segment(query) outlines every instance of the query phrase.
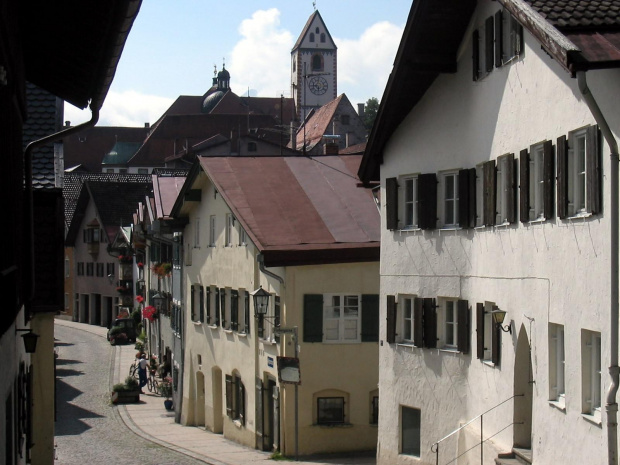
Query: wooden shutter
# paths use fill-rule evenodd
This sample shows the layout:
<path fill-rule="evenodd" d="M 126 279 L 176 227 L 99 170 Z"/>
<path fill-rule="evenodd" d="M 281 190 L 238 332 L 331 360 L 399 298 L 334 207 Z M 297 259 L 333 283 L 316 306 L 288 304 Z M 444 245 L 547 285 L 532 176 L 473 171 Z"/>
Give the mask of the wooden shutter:
<path fill-rule="evenodd" d="M 414 300 L 413 319 L 414 317 L 413 339 L 414 345 L 418 347 L 424 347 L 424 318 L 423 299 L 415 297 Z"/>
<path fill-rule="evenodd" d="M 459 171 L 458 179 L 459 201 L 458 216 L 459 214 L 459 225 L 463 228 L 470 228 L 470 219 L 472 215 L 472 211 L 470 209 L 470 203 L 469 198 L 470 192 L 470 188 L 469 184 L 470 180 L 470 169 L 464 169 Z"/>
<path fill-rule="evenodd" d="M 486 226 L 491 226 L 495 224 L 496 216 L 496 174 L 495 161 L 491 160 L 483 164 L 483 177 L 484 175 L 483 184 L 483 224 Z"/>
<path fill-rule="evenodd" d="M 238 316 L 239 312 L 238 303 L 238 290 L 231 290 L 231 329 L 237 332 L 238 328 Z"/>
<path fill-rule="evenodd" d="M 280 326 L 281 311 L 280 296 L 274 296 L 274 325 L 276 328 Z M 274 339 L 276 342 L 280 342 L 280 335 L 274 331 Z"/>
<path fill-rule="evenodd" d="M 215 300 L 214 319 L 213 323 L 215 326 L 219 326 L 220 322 L 220 290 L 219 288 L 215 288 Z"/>
<path fill-rule="evenodd" d="M 260 377 L 255 377 L 255 422 L 256 434 L 259 438 L 258 440 L 259 448 L 263 443 L 264 419 L 263 401 L 264 390 L 262 381 Z"/>
<path fill-rule="evenodd" d="M 427 174 L 422 174 L 418 176 L 418 205 L 419 217 L 418 221 L 420 229 L 435 229 L 437 221 L 437 177 L 435 173 L 429 173 Z"/>
<path fill-rule="evenodd" d="M 472 228 L 476 227 L 477 223 L 477 202 L 476 195 L 477 197 L 476 186 L 476 179 L 477 177 L 476 172 L 476 168 L 469 168 L 469 194 L 468 198 L 469 202 L 469 227 Z"/>
<path fill-rule="evenodd" d="M 386 178 L 386 226 L 388 230 L 394 230 L 398 229 L 398 184 L 396 178 Z"/>
<path fill-rule="evenodd" d="M 190 289 L 190 299 L 191 319 L 192 321 L 196 321 L 195 297 L 195 286 L 191 284 Z"/>
<path fill-rule="evenodd" d="M 500 353 L 501 331 L 500 326 L 492 322 L 492 332 L 491 330 L 492 338 L 492 348 L 491 359 L 492 363 L 498 365 L 500 362 Z"/>
<path fill-rule="evenodd" d="M 212 320 L 211 301 L 211 290 L 210 286 L 206 286 L 206 320 L 207 324 L 212 324 Z"/>
<path fill-rule="evenodd" d="M 507 205 L 507 209 L 506 216 L 509 223 L 514 223 L 516 220 L 516 185 L 514 163 L 515 165 L 514 155 L 513 153 L 505 155 L 506 159 L 505 165 L 507 186 L 504 185 Z"/>
<path fill-rule="evenodd" d="M 244 385 L 241 380 L 242 379 L 237 378 L 238 388 L 238 399 L 239 403 L 238 408 L 238 418 L 241 424 L 245 426 L 245 389 Z"/>
<path fill-rule="evenodd" d="M 567 218 L 568 216 L 568 174 L 567 170 L 568 166 L 568 156 L 567 139 L 565 135 L 563 135 L 557 138 L 556 145 L 557 181 L 557 216 L 562 219 Z"/>
<path fill-rule="evenodd" d="M 386 341 L 391 344 L 396 342 L 396 303 L 395 296 L 391 295 L 387 295 L 386 304 L 386 318 L 387 322 L 386 327 Z"/>
<path fill-rule="evenodd" d="M 484 330 L 485 312 L 484 303 L 476 303 L 476 331 L 477 353 L 477 358 L 483 360 L 484 358 Z"/>
<path fill-rule="evenodd" d="M 467 300 L 458 300 L 457 305 L 458 336 L 457 337 L 458 350 L 465 354 L 469 353 L 470 345 L 470 312 Z"/>
<path fill-rule="evenodd" d="M 428 348 L 436 348 L 437 344 L 437 327 L 436 304 L 434 298 L 423 298 L 423 315 L 424 337 L 424 346 Z"/>
<path fill-rule="evenodd" d="M 473 81 L 477 81 L 479 79 L 480 55 L 479 41 L 480 39 L 478 30 L 474 30 L 472 36 L 472 67 Z"/>
<path fill-rule="evenodd" d="M 229 323 L 226 319 L 226 289 L 221 287 L 220 292 L 220 317 L 222 328 L 229 328 Z"/>
<path fill-rule="evenodd" d="M 233 379 L 231 375 L 225 375 L 226 389 L 226 412 L 228 417 L 233 417 Z"/>
<path fill-rule="evenodd" d="M 503 38 L 503 10 L 498 10 L 495 14 L 495 67 L 500 68 L 502 65 Z"/>
<path fill-rule="evenodd" d="M 200 299 L 199 308 L 199 318 L 200 322 L 204 322 L 204 287 L 200 285 L 200 290 L 199 301 Z"/>
<path fill-rule="evenodd" d="M 586 139 L 586 203 L 586 208 L 589 213 L 596 214 L 602 212 L 601 197 L 601 176 L 599 138 L 599 133 L 598 126 L 591 126 L 587 128 Z"/>
<path fill-rule="evenodd" d="M 249 291 L 245 291 L 244 306 L 245 318 L 244 320 L 245 328 L 244 330 L 246 334 L 250 334 L 250 320 L 251 316 L 250 309 L 250 298 Z"/>
<path fill-rule="evenodd" d="M 485 22 L 485 68 L 488 74 L 493 70 L 494 50 L 494 17 L 490 15 Z"/>
<path fill-rule="evenodd" d="M 303 342 L 322 342 L 323 338 L 323 294 L 304 294 L 304 313 Z"/>
<path fill-rule="evenodd" d="M 520 151 L 519 168 L 519 178 L 520 200 L 520 221 L 523 223 L 529 223 L 529 188 L 530 190 L 529 181 L 529 153 L 527 148 Z"/>
<path fill-rule="evenodd" d="M 544 217 L 548 220 L 554 218 L 554 205 L 555 201 L 554 194 L 555 187 L 554 178 L 554 162 L 553 145 L 551 140 L 549 140 L 544 142 L 543 147 L 543 160 L 544 166 L 543 170 L 544 182 Z"/>
<path fill-rule="evenodd" d="M 362 297 L 361 333 L 361 342 L 378 342 L 379 338 L 379 295 L 375 294 L 363 294 Z"/>

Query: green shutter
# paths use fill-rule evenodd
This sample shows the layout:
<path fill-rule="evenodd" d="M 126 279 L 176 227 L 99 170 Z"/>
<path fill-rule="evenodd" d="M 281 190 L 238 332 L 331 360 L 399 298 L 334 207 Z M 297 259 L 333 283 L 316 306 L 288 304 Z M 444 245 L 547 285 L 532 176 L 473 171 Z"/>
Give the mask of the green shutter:
<path fill-rule="evenodd" d="M 361 342 L 379 342 L 379 295 L 375 294 L 368 295 L 367 293 L 362 296 L 362 305 L 361 338 Z"/>
<path fill-rule="evenodd" d="M 239 311 L 238 304 L 238 290 L 231 290 L 231 329 L 237 332 L 238 328 L 238 315 Z"/>
<path fill-rule="evenodd" d="M 245 322 L 244 320 L 245 326 L 245 333 L 248 334 L 250 333 L 250 320 L 251 316 L 250 309 L 250 298 L 249 291 L 245 291 L 244 307 L 245 315 Z"/>
<path fill-rule="evenodd" d="M 225 375 L 226 389 L 226 410 L 227 416 L 232 418 L 233 414 L 233 379 L 231 375 Z"/>
<path fill-rule="evenodd" d="M 323 342 L 323 295 L 319 294 L 306 294 L 304 297 L 304 313 L 303 342 Z"/>
<path fill-rule="evenodd" d="M 204 287 L 200 285 L 200 301 L 199 314 L 199 318 L 200 322 L 204 322 Z"/>
<path fill-rule="evenodd" d="M 196 320 L 195 303 L 195 286 L 191 284 L 190 289 L 190 304 L 191 316 L 191 320 L 194 321 Z"/>
<path fill-rule="evenodd" d="M 457 306 L 458 312 L 457 316 L 458 320 L 457 331 L 458 329 L 458 350 L 465 354 L 469 353 L 470 343 L 470 312 L 468 302 L 467 300 L 459 300 Z"/>
<path fill-rule="evenodd" d="M 394 230 L 398 229 L 398 184 L 396 178 L 387 178 L 386 181 L 386 226 L 388 230 Z"/>

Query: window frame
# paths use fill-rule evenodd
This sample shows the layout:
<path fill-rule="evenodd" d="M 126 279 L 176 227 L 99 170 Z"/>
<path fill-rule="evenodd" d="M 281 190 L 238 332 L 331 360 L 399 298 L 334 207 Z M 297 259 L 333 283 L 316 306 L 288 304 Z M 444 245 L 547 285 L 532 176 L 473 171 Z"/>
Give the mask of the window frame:
<path fill-rule="evenodd" d="M 602 341 L 600 332 L 593 331 L 582 329 L 582 414 L 593 418 L 599 421 L 601 417 L 602 397 Z"/>
<path fill-rule="evenodd" d="M 225 247 L 230 247 L 233 245 L 232 238 L 233 235 L 232 232 L 234 230 L 234 226 L 235 220 L 234 215 L 231 213 L 227 213 L 226 215 L 226 219 L 225 242 Z"/>
<path fill-rule="evenodd" d="M 400 447 L 399 453 L 402 455 L 407 455 L 417 457 L 421 457 L 421 410 L 416 408 L 400 405 Z M 411 414 L 412 426 L 406 429 L 405 421 Z M 407 433 L 411 429 L 413 429 L 414 437 L 410 437 Z"/>
<path fill-rule="evenodd" d="M 346 424 L 345 396 L 327 396 L 325 397 L 317 397 L 316 401 L 317 413 L 317 425 L 331 425 Z M 339 419 L 335 420 L 330 420 L 325 418 L 325 411 L 321 407 L 322 401 L 340 401 L 339 409 L 341 414 Z M 332 406 L 331 409 L 335 409 Z"/>
<path fill-rule="evenodd" d="M 442 229 L 456 229 L 460 227 L 459 218 L 459 170 L 450 170 L 439 173 L 439 201 L 440 223 Z M 447 179 L 452 179 L 452 196 L 448 197 L 447 191 L 449 184 Z M 451 202 L 451 206 L 449 208 L 446 202 Z M 446 217 L 450 213 L 452 218 Z M 447 220 L 452 220 L 451 222 Z"/>
<path fill-rule="evenodd" d="M 323 297 L 323 343 L 361 343 L 362 306 L 362 295 L 350 293 L 325 293 Z M 357 315 L 354 317 L 346 317 L 346 308 L 352 307 L 352 305 L 347 305 L 347 301 L 351 298 L 357 299 Z M 329 322 L 337 321 L 337 327 L 338 337 L 335 339 L 328 339 L 328 331 L 334 328 L 328 328 Z M 328 309 L 335 307 L 334 302 L 334 298 L 339 298 L 339 317 L 328 317 Z M 347 326 L 346 322 L 355 321 L 355 338 L 346 338 Z M 332 306 L 327 304 L 332 302 Z M 349 332 L 352 329 L 348 328 Z"/>
<path fill-rule="evenodd" d="M 210 226 L 209 235 L 209 247 L 215 247 L 217 239 L 216 234 L 216 215 L 210 215 L 210 219 L 209 228 Z"/>
<path fill-rule="evenodd" d="M 564 325 L 553 323 L 549 323 L 549 400 L 556 403 L 562 407 L 565 405 L 565 338 Z"/>
<path fill-rule="evenodd" d="M 414 305 L 416 296 L 410 295 L 399 295 L 399 303 L 402 309 L 401 315 L 402 313 L 401 327 L 402 333 L 401 340 L 404 342 L 414 344 L 415 326 L 415 312 Z M 409 309 L 409 316 L 407 313 Z"/>
<path fill-rule="evenodd" d="M 402 186 L 402 219 L 403 217 L 401 228 L 403 230 L 410 230 L 419 229 L 418 225 L 419 221 L 418 198 L 418 174 L 417 174 L 403 176 L 399 181 Z M 411 199 L 407 198 L 409 193 L 411 194 Z M 408 186 L 409 182 L 411 187 L 410 192 Z"/>

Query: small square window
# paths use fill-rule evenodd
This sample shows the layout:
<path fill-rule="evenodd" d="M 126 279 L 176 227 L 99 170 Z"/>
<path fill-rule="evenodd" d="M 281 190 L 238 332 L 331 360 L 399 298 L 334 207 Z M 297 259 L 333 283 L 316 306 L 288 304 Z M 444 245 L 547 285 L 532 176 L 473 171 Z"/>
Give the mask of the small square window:
<path fill-rule="evenodd" d="M 321 397 L 317 399 L 317 424 L 341 424 L 345 422 L 344 407 L 344 397 Z"/>

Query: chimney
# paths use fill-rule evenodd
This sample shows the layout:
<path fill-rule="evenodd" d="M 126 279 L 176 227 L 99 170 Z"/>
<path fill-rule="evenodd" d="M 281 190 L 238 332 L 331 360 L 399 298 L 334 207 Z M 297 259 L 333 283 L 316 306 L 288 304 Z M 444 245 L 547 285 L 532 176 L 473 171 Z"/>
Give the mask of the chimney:
<path fill-rule="evenodd" d="M 363 118 L 365 110 L 365 104 L 363 103 L 359 103 L 357 104 L 358 108 L 358 115 L 361 117 L 359 118 Z"/>
<path fill-rule="evenodd" d="M 69 121 L 65 121 L 65 126 L 67 127 L 71 127 L 71 122 Z"/>
<path fill-rule="evenodd" d="M 339 146 L 337 141 L 335 142 L 331 141 L 327 141 L 324 146 L 324 154 L 327 155 L 338 155 L 339 153 Z"/>
<path fill-rule="evenodd" d="M 150 127 L 150 123 L 149 122 L 145 122 L 144 125 L 145 128 L 149 128 Z"/>

